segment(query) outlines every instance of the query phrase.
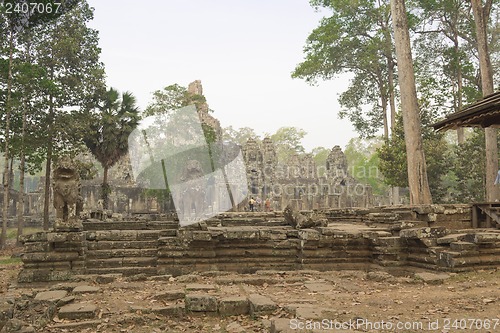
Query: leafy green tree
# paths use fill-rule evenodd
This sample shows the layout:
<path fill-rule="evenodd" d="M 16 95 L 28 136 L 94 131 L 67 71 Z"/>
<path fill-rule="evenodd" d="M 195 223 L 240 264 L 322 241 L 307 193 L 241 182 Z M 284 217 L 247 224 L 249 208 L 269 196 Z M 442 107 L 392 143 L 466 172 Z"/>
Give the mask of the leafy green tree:
<path fill-rule="evenodd" d="M 330 152 L 330 150 L 324 147 L 316 147 L 312 149 L 311 153 L 313 157 L 313 159 L 316 165 L 318 173 L 319 178 L 320 177 L 324 175 L 326 171 L 326 161 Z"/>
<path fill-rule="evenodd" d="M 223 128 L 222 139 L 225 140 L 233 142 L 240 145 L 244 145 L 250 138 L 260 140 L 258 135 L 255 133 L 254 129 L 247 127 L 243 127 L 238 129 L 234 129 L 231 125 L 227 127 Z"/>
<path fill-rule="evenodd" d="M 308 133 L 302 129 L 293 127 L 280 127 L 274 134 L 270 135 L 271 141 L 275 144 L 278 161 L 282 162 L 286 161 L 294 154 L 301 154 L 305 153 L 305 149 L 302 145 L 301 141 L 305 136 Z"/>
<path fill-rule="evenodd" d="M 92 115 L 93 120 L 90 126 L 90 130 L 84 138 L 84 142 L 96 159 L 102 165 L 103 169 L 102 197 L 104 204 L 104 208 L 108 209 L 108 196 L 111 191 L 108 182 L 108 170 L 120 160 L 128 151 L 128 137 L 137 126 L 139 121 L 139 110 L 137 106 L 135 97 L 130 92 L 124 92 L 121 96 L 117 90 L 110 88 L 106 93 L 103 104 L 100 108 L 98 113 Z"/>
<path fill-rule="evenodd" d="M 429 185 L 432 196 L 436 202 L 442 202 L 446 195 L 446 189 L 443 184 L 443 179 L 448 173 L 451 167 L 451 154 L 449 145 L 445 138 L 443 133 L 435 133 L 429 126 L 423 126 L 423 147 L 426 159 Z M 379 168 L 384 177 L 384 181 L 387 185 L 402 187 L 408 187 L 407 161 L 403 127 L 402 122 L 402 117 L 398 115 L 395 129 L 390 140 L 387 140 L 377 151 L 379 158 Z M 422 114 L 422 120 L 424 124 L 430 124 L 429 120 Z"/>
<path fill-rule="evenodd" d="M 86 131 L 87 122 L 74 122 L 74 116 L 66 111 L 70 107 L 75 112 L 84 112 L 95 108 L 105 89 L 103 64 L 99 61 L 100 51 L 98 44 L 98 32 L 88 27 L 88 23 L 93 17 L 93 9 L 84 1 L 79 1 L 77 6 L 57 20 L 34 30 L 32 36 L 33 46 L 33 60 L 46 69 L 47 73 L 52 85 L 47 94 L 44 114 L 39 123 L 40 135 L 44 137 L 41 152 L 46 156 L 45 173 L 44 229 L 48 229 L 48 216 L 49 210 L 51 165 L 54 157 L 82 148 L 81 139 L 81 133 Z"/>
<path fill-rule="evenodd" d="M 158 90 L 153 93 L 153 98 L 144 111 L 143 116 L 147 116 L 163 114 L 173 111 L 192 104 L 195 104 L 198 110 L 200 110 L 200 106 L 206 102 L 206 98 L 202 95 L 194 94 L 190 93 L 186 88 L 177 84 L 173 84 L 168 86 L 167 86 L 161 90 Z"/>
<path fill-rule="evenodd" d="M 7 73 L 5 81 L 6 87 L 5 94 L 1 94 L 0 98 L 5 97 L 3 101 L 2 116 L 4 120 L 3 136 L 4 140 L 3 145 L 3 151 L 5 160 L 4 167 L 4 193 L 2 234 L 0 240 L 0 248 L 5 247 L 6 237 L 7 209 L 8 208 L 10 184 L 8 175 L 14 171 L 9 169 L 8 159 L 13 160 L 11 156 L 16 154 L 11 152 L 11 133 L 16 131 L 11 126 L 11 119 L 15 107 L 21 99 L 15 100 L 16 91 L 13 90 L 16 84 L 14 74 L 14 66 L 19 66 L 19 62 L 27 61 L 18 56 L 20 47 L 22 46 L 22 35 L 28 35 L 36 28 L 55 20 L 61 15 L 65 14 L 75 6 L 77 2 L 76 0 L 68 0 L 61 4 L 60 2 L 56 5 L 55 1 L 48 0 L 43 2 L 44 6 L 47 10 L 41 11 L 34 11 L 27 13 L 23 11 L 15 10 L 16 6 L 22 5 L 27 2 L 19 0 L 3 0 L 0 9 L 0 46 L 4 50 L 6 39 L 2 37 L 8 37 L 7 48 L 8 52 L 2 52 L 0 56 L 0 61 L 3 61 L 3 55 L 8 53 L 8 60 L 6 68 L 1 68 L 2 73 Z M 22 135 L 24 139 L 26 132 L 26 128 L 27 96 L 23 96 Z M 21 185 L 23 185 L 25 156 L 23 143 L 21 150 Z M 19 223 L 18 228 L 18 238 L 22 231 L 22 210 L 21 208 L 18 218 Z M 21 194 L 20 203 L 22 207 L 24 201 L 23 188 L 21 188 Z M 31 64 L 28 57 L 27 65 Z M 7 11 L 8 7 L 13 10 Z"/>
<path fill-rule="evenodd" d="M 344 152 L 348 163 L 350 174 L 361 183 L 367 184 L 371 185 L 374 195 L 381 196 L 387 195 L 389 188 L 384 182 L 382 174 L 379 170 L 380 159 L 377 152 L 377 148 L 380 148 L 384 142 L 382 138 L 374 138 L 366 140 L 358 138 L 354 138 L 349 141 Z"/>
<path fill-rule="evenodd" d="M 372 137 L 383 125 L 385 137 L 388 137 L 389 129 L 387 113 L 390 107 L 392 124 L 395 113 L 395 78 L 394 71 L 395 67 L 391 34 L 389 1 L 364 0 L 360 1 L 348 1 L 312 0 L 311 5 L 331 10 L 331 16 L 322 19 L 319 26 L 308 37 L 304 51 L 306 56 L 304 61 L 297 66 L 292 74 L 293 78 L 302 78 L 313 84 L 319 79 L 329 80 L 342 73 L 353 73 L 354 76 L 347 91 L 341 94 L 339 101 L 343 109 L 338 115 L 342 118 L 347 117 L 353 124 L 355 128 L 362 137 Z"/>

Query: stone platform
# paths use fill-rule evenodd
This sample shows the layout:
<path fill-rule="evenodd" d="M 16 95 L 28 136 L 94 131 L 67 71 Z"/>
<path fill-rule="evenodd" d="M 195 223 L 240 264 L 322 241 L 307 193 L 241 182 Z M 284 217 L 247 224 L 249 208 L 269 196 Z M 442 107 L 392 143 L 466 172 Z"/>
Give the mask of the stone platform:
<path fill-rule="evenodd" d="M 258 270 L 298 270 L 311 269 L 320 271 L 346 269 L 366 269 L 374 264 L 389 268 L 409 266 L 442 271 L 465 271 L 480 268 L 497 267 L 500 263 L 500 229 L 470 229 L 450 228 L 470 225 L 470 207 L 445 207 L 436 206 L 406 208 L 398 207 L 384 211 L 363 209 L 352 212 L 333 210 L 322 212 L 303 212 L 329 221 L 328 226 L 305 229 L 296 229 L 286 225 L 280 213 L 227 213 L 209 220 L 203 225 L 195 225 L 180 229 L 175 221 L 168 221 L 143 219 L 136 221 L 84 221 L 82 230 L 70 232 L 41 232 L 24 237 L 23 269 L 19 276 L 19 282 L 65 281 L 74 275 L 118 273 L 126 276 L 138 274 L 157 275 L 169 274 L 175 276 L 204 271 L 230 271 L 242 273 L 252 273 Z"/>

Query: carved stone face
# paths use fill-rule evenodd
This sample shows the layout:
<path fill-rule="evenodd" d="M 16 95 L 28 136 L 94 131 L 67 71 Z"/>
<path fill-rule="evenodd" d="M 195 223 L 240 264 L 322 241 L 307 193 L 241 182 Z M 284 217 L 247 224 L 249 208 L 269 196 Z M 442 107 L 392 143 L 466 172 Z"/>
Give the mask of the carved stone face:
<path fill-rule="evenodd" d="M 203 170 L 200 162 L 196 160 L 189 160 L 186 165 L 184 174 L 184 178 L 187 179 L 192 179 L 197 178 L 203 176 Z"/>

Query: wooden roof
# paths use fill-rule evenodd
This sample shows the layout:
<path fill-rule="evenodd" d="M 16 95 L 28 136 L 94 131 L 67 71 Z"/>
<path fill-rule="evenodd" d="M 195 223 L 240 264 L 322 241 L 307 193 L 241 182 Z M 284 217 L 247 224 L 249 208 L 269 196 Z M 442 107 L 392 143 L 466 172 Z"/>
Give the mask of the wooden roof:
<path fill-rule="evenodd" d="M 443 120 L 431 125 L 436 130 L 444 130 L 455 129 L 459 127 L 500 127 L 500 91 L 484 97 L 480 100 L 467 106 L 460 111 L 449 115 Z"/>

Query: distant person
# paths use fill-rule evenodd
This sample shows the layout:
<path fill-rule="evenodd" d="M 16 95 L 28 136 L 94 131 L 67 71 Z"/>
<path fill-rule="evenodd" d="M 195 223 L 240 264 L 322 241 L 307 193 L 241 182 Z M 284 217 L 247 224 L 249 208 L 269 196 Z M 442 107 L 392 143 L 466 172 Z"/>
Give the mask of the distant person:
<path fill-rule="evenodd" d="M 252 213 L 254 211 L 255 201 L 253 197 L 251 197 L 249 201 L 249 209 Z"/>
<path fill-rule="evenodd" d="M 266 198 L 264 205 L 265 206 L 265 210 L 266 212 L 270 212 L 271 210 L 271 200 L 268 198 Z"/>
<path fill-rule="evenodd" d="M 257 195 L 256 202 L 257 211 L 261 211 L 262 203 L 262 201 L 260 197 L 258 196 Z"/>

